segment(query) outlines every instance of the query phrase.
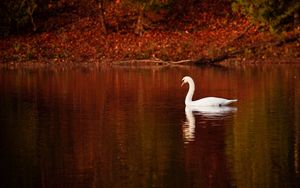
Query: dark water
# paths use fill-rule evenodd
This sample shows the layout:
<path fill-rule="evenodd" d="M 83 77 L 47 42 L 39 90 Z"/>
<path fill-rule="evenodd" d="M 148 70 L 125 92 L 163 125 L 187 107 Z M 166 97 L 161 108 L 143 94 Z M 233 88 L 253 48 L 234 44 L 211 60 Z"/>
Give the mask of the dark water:
<path fill-rule="evenodd" d="M 10 70 L 5 68 L 0 69 L 0 172 L 0 187 L 73 187 L 101 187 L 105 188 L 116 187 L 198 187 L 203 188 L 216 187 L 269 188 L 300 187 L 300 66 L 265 66 L 264 67 L 212 68 L 197 68 L 193 67 L 144 69 L 140 68 L 58 68 L 53 67 L 34 69 L 27 68 Z M 238 103 L 230 108 L 185 109 L 183 102 L 188 86 L 180 87 L 182 76 L 191 75 L 196 83 L 195 98 L 214 96 L 239 99 Z"/>

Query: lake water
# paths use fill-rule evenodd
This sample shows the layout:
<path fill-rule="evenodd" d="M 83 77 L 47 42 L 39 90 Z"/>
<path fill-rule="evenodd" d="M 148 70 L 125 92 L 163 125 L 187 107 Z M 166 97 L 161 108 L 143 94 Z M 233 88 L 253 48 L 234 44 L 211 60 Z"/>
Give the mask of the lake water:
<path fill-rule="evenodd" d="M 56 67 L 11 69 L 7 68 L 0 69 L 0 175 L 0 187 L 52 187 L 57 188 L 76 187 L 127 188 L 154 187 L 173 188 L 194 187 L 205 188 L 212 187 L 267 188 L 300 187 L 300 66 L 279 65 L 258 67 L 250 66 L 230 68 L 214 67 L 164 67 L 160 68 L 134 67 L 74 67 L 68 68 Z M 209 108 L 193 109 L 185 108 L 184 99 L 188 88 L 186 84 L 181 87 L 181 80 L 186 74 L 194 78 L 196 86 L 195 98 L 210 96 L 239 99 L 237 104 L 227 108 Z"/>

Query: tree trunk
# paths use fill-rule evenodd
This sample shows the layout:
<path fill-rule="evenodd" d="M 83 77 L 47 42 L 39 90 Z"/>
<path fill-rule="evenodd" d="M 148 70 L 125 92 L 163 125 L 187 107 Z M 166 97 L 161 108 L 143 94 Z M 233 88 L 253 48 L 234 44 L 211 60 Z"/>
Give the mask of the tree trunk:
<path fill-rule="evenodd" d="M 143 21 L 144 7 L 142 7 L 139 9 L 139 13 L 137 21 L 135 27 L 135 31 L 134 29 L 135 34 L 139 35 L 143 35 L 142 34 L 144 30 L 143 25 Z"/>
<path fill-rule="evenodd" d="M 295 28 L 300 26 L 300 17 L 298 12 L 295 12 L 294 15 L 294 26 Z"/>
<path fill-rule="evenodd" d="M 107 34 L 106 24 L 105 22 L 104 7 L 104 0 L 97 0 L 98 4 L 99 11 L 100 21 L 102 29 L 102 32 L 105 34 Z"/>

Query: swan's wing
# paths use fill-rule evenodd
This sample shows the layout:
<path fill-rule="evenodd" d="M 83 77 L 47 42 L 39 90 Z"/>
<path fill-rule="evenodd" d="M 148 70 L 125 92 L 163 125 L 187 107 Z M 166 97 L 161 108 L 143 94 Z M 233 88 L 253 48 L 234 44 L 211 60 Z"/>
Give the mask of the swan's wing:
<path fill-rule="evenodd" d="M 239 101 L 236 99 L 229 100 L 225 99 L 227 101 L 223 101 L 225 102 L 221 105 L 228 105 L 232 103 Z"/>
<path fill-rule="evenodd" d="M 207 98 L 203 98 L 195 101 L 192 101 L 191 105 L 194 106 L 221 106 L 228 105 L 232 103 L 237 101 L 236 99 L 232 100 L 224 99 L 225 98 L 211 97 L 205 97 Z"/>

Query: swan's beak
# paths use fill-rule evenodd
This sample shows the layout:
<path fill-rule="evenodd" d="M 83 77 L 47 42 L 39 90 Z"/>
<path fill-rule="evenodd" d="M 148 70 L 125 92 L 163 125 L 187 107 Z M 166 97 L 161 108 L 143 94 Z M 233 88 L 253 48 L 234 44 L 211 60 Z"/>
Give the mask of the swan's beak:
<path fill-rule="evenodd" d="M 183 81 L 181 85 L 181 88 L 185 83 L 185 81 Z"/>

